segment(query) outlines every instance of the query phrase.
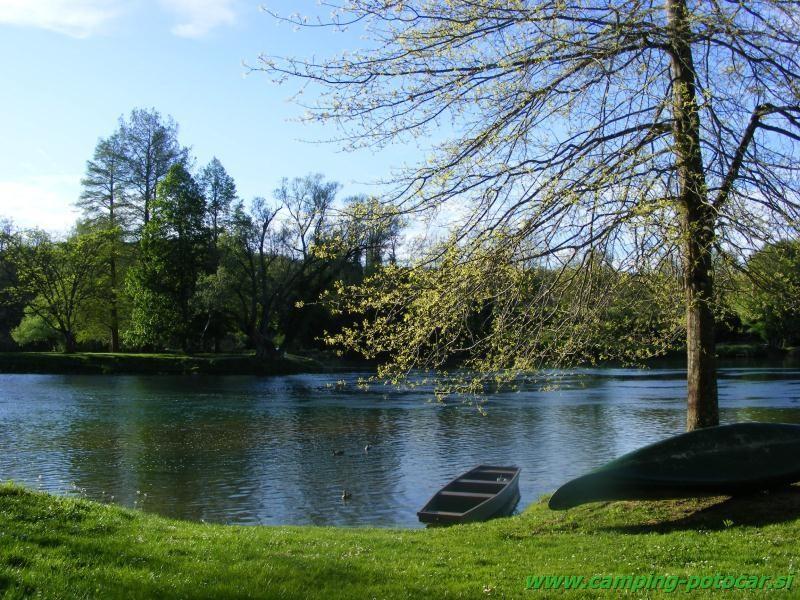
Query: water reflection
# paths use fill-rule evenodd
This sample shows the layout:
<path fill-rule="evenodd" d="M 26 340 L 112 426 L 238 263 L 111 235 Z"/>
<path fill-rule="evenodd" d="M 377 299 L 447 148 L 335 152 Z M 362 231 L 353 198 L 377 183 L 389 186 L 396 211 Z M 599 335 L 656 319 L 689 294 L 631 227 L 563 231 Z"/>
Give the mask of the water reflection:
<path fill-rule="evenodd" d="M 79 494 L 180 518 L 235 523 L 292 523 L 418 526 L 416 512 L 436 489 L 456 474 L 482 462 L 521 465 L 521 507 L 568 479 L 642 445 L 681 432 L 684 426 L 684 373 L 679 368 L 641 369 L 587 369 L 555 374 L 556 387 L 548 386 L 554 378 L 532 378 L 519 389 L 496 394 L 486 403 L 487 417 L 468 406 L 431 403 L 431 386 L 359 389 L 358 374 L 304 375 L 271 378 L 186 376 L 178 377 L 0 375 L 0 477 L 61 494 Z M 800 368 L 763 365 L 748 368 L 739 365 L 720 371 L 721 416 L 724 422 L 763 421 L 800 423 Z M 353 494 L 347 502 L 340 499 L 344 488 Z"/>

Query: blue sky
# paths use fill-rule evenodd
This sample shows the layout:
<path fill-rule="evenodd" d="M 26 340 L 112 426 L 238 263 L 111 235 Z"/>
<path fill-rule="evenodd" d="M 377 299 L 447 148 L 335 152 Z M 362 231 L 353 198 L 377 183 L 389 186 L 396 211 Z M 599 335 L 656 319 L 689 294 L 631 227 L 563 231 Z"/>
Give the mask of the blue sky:
<path fill-rule="evenodd" d="M 320 172 L 344 185 L 341 197 L 373 189 L 359 183 L 383 177 L 402 161 L 413 160 L 407 148 L 394 148 L 376 155 L 371 152 L 342 153 L 333 145 L 304 143 L 302 139 L 322 139 L 323 131 L 288 120 L 301 114 L 301 109 L 286 101 L 292 90 L 272 85 L 265 74 L 246 73 L 243 61 L 254 64 L 259 54 L 322 56 L 358 44 L 357 36 L 317 30 L 296 32 L 259 10 L 259 1 L 245 0 L 0 0 L 0 217 L 11 217 L 19 227 L 39 226 L 54 231 L 66 231 L 78 216 L 72 205 L 80 191 L 80 179 L 98 138 L 113 132 L 119 116 L 134 107 L 154 107 L 179 122 L 181 143 L 191 146 L 200 166 L 216 155 L 236 181 L 241 197 L 248 200 L 255 195 L 270 197 L 280 178 Z M 302 5 L 287 3 L 269 6 L 281 12 L 305 11 Z M 310 12 L 316 4 L 308 2 Z"/>

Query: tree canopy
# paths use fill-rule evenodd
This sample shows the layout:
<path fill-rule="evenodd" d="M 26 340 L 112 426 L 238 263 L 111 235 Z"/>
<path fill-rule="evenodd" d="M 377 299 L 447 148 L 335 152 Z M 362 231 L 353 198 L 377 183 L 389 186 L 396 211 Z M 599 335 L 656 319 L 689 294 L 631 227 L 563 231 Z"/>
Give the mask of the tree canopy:
<path fill-rule="evenodd" d="M 173 166 L 159 184 L 156 197 L 151 206 L 151 217 L 143 229 L 140 247 L 140 260 L 134 268 L 128 282 L 130 294 L 133 300 L 132 326 L 128 334 L 133 343 L 157 346 L 170 344 L 174 340 L 184 351 L 192 349 L 192 319 L 191 302 L 196 288 L 198 277 L 202 272 L 208 257 L 209 245 L 209 231 L 205 224 L 206 202 L 196 181 L 181 163 Z"/>
<path fill-rule="evenodd" d="M 62 242 L 53 241 L 47 233 L 34 229 L 24 235 L 13 238 L 12 257 L 16 270 L 16 282 L 11 291 L 15 296 L 27 299 L 25 314 L 38 322 L 37 327 L 43 327 L 60 336 L 65 351 L 72 352 L 76 347 L 78 329 L 86 315 L 86 309 L 102 288 L 96 279 L 104 273 L 99 267 L 104 253 L 102 247 L 109 243 L 109 232 L 100 232 L 79 236 L 74 236 Z"/>
<path fill-rule="evenodd" d="M 126 183 L 130 191 L 130 205 L 143 227 L 150 220 L 151 204 L 154 200 L 159 182 L 166 176 L 172 166 L 178 163 L 187 163 L 189 151 L 178 143 L 178 126 L 171 117 L 164 118 L 156 109 L 144 109 L 138 108 L 132 110 L 127 120 L 120 118 L 118 134 L 124 147 L 123 152 L 127 177 Z"/>
<path fill-rule="evenodd" d="M 748 261 L 748 272 L 746 276 L 741 276 L 742 293 L 735 295 L 735 306 L 745 325 L 773 348 L 782 348 L 800 343 L 800 242 L 784 240 L 766 246 L 754 254 Z"/>
<path fill-rule="evenodd" d="M 416 328 L 416 355 L 444 354 L 428 344 L 463 318 L 467 305 L 475 302 L 506 307 L 491 323 L 501 343 L 495 367 L 525 369 L 537 364 L 554 331 L 572 330 L 569 347 L 581 346 L 596 319 L 616 295 L 603 293 L 598 257 L 608 257 L 617 268 L 644 282 L 644 274 L 666 272 L 679 259 L 684 291 L 674 290 L 673 301 L 683 303 L 688 363 L 688 429 L 718 423 L 714 338 L 714 255 L 740 262 L 765 242 L 798 234 L 798 143 L 800 137 L 800 60 L 797 34 L 800 18 L 796 3 L 779 0 L 748 2 L 565 2 L 558 0 L 523 2 L 415 0 L 400 2 L 352 0 L 328 4 L 332 19 L 281 18 L 299 27 L 356 28 L 366 39 L 363 48 L 321 60 L 263 56 L 258 66 L 279 81 L 302 82 L 307 120 L 338 125 L 344 147 L 381 146 L 438 133 L 446 139 L 434 146 L 426 159 L 397 177 L 393 199 L 407 212 L 434 211 L 458 215 L 460 221 L 444 243 L 433 244 L 414 269 L 435 268 L 442 275 L 429 281 L 417 270 L 416 285 L 399 298 L 388 278 L 380 305 L 371 307 L 372 320 L 348 338 L 357 348 L 362 340 L 389 339 L 399 327 Z M 561 274 L 540 289 L 549 299 L 519 291 L 530 285 L 513 270 L 524 266 L 556 269 Z M 443 279 L 463 297 L 436 294 L 432 284 Z M 384 326 L 401 308 L 411 316 L 387 330 Z M 575 302 L 573 308 L 552 312 L 565 298 Z M 457 345 L 468 351 L 483 347 L 477 343 Z M 647 341 L 631 340 L 628 349 Z M 442 319 L 428 318 L 436 310 Z"/>

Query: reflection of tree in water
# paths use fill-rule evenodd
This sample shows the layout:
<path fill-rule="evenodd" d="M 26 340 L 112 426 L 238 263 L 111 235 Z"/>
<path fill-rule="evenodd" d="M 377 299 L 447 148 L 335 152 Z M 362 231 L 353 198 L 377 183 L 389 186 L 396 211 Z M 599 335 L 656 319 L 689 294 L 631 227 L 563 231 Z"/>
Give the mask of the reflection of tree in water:
<path fill-rule="evenodd" d="M 153 418 L 143 424 L 139 470 L 141 487 L 149 491 L 144 507 L 177 517 L 196 520 L 203 519 L 222 522 L 255 520 L 252 509 L 257 491 L 251 476 L 251 451 L 258 437 L 257 425 L 246 412 L 235 416 L 205 414 L 202 421 L 163 423 Z"/>
<path fill-rule="evenodd" d="M 61 442 L 64 446 L 69 462 L 69 484 L 73 483 L 91 499 L 109 501 L 113 497 L 115 502 L 132 507 L 138 484 L 135 473 L 129 468 L 130 460 L 125 454 L 131 447 L 121 440 L 128 436 L 124 428 L 130 423 L 122 419 L 114 421 L 103 415 L 97 415 L 96 404 L 83 406 L 89 417 L 70 421 Z"/>
<path fill-rule="evenodd" d="M 105 378 L 98 380 L 91 377 L 70 378 L 69 385 L 78 418 L 71 419 L 66 422 L 66 430 L 60 442 L 69 461 L 68 483 L 74 484 L 89 498 L 105 501 L 113 501 L 128 506 L 133 506 L 139 484 L 137 474 L 131 467 L 135 460 L 136 447 L 132 442 L 135 438 L 136 423 L 132 416 L 130 408 L 134 398 L 127 393 L 126 384 L 129 378 Z"/>
<path fill-rule="evenodd" d="M 364 522 L 365 506 L 372 515 L 385 515 L 385 523 L 391 523 L 398 473 L 399 455 L 393 441 L 398 438 L 398 420 L 391 410 L 368 407 L 347 407 L 339 406 L 299 407 L 290 414 L 287 424 L 292 436 L 291 455 L 275 462 L 279 465 L 287 465 L 290 471 L 282 474 L 285 486 L 291 486 L 294 500 L 303 507 L 300 516 L 295 505 L 286 517 L 277 521 L 308 522 L 318 524 L 344 524 L 355 525 Z M 353 494 L 346 503 L 340 498 L 345 488 Z M 345 451 L 341 456 L 333 456 L 333 449 Z M 369 452 L 363 451 L 367 443 L 373 445 Z"/>
<path fill-rule="evenodd" d="M 135 378 L 128 389 L 116 390 L 97 399 L 97 394 L 85 394 L 79 405 L 82 418 L 72 421 L 65 442 L 70 446 L 71 470 L 74 480 L 90 497 L 117 502 L 129 506 L 135 505 L 169 516 L 194 520 L 241 521 L 254 520 L 252 513 L 254 487 L 249 472 L 250 454 L 256 434 L 247 403 L 237 406 L 235 411 L 225 409 L 229 400 L 203 386 L 196 386 L 190 377 L 182 380 L 167 378 L 159 382 L 146 378 Z"/>

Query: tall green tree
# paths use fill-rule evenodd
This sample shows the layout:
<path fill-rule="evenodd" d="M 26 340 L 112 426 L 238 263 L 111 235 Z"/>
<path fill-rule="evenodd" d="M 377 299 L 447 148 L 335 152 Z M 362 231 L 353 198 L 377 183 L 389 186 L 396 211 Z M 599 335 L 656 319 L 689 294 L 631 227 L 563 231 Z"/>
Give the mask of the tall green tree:
<path fill-rule="evenodd" d="M 201 293 L 197 295 L 198 305 L 207 316 L 203 331 L 203 337 L 212 339 L 215 353 L 219 351 L 221 338 L 224 334 L 227 315 L 225 308 L 226 291 L 230 288 L 228 273 L 221 264 L 220 237 L 228 225 L 232 205 L 237 195 L 234 179 L 229 175 L 220 161 L 215 156 L 200 173 L 197 181 L 206 200 L 207 216 L 207 224 L 210 234 L 211 251 L 209 256 L 208 275 L 202 279 Z"/>
<path fill-rule="evenodd" d="M 220 264 L 213 272 L 201 274 L 198 278 L 194 295 L 191 301 L 193 313 L 198 316 L 200 328 L 199 343 L 203 347 L 207 346 L 210 339 L 214 353 L 219 353 L 221 346 L 221 342 L 227 333 L 232 333 L 234 328 L 235 299 L 233 290 L 237 287 L 232 275 L 224 265 Z"/>
<path fill-rule="evenodd" d="M 21 297 L 15 292 L 18 281 L 12 253 L 14 246 L 14 230 L 13 223 L 6 219 L 0 219 L 0 350 L 10 350 L 17 347 L 10 334 L 11 329 L 18 324 L 23 316 L 24 307 L 29 298 Z"/>
<path fill-rule="evenodd" d="M 747 274 L 740 276 L 740 285 L 734 294 L 733 304 L 737 313 L 745 326 L 758 335 L 772 348 L 780 349 L 800 343 L 800 241 L 783 240 L 766 246 L 754 254 L 748 261 Z"/>
<path fill-rule="evenodd" d="M 122 151 L 130 194 L 130 204 L 142 226 L 149 222 L 158 185 L 174 165 L 188 163 L 188 149 L 181 146 L 178 140 L 178 126 L 171 117 L 163 117 L 157 110 L 136 108 L 132 110 L 127 120 L 120 118 L 119 134 L 123 147 Z"/>
<path fill-rule="evenodd" d="M 216 252 L 220 234 L 223 230 L 232 205 L 237 195 L 234 179 L 229 175 L 220 161 L 215 156 L 202 171 L 199 178 L 199 184 L 206 200 L 210 231 L 214 251 Z"/>
<path fill-rule="evenodd" d="M 126 333 L 126 339 L 134 345 L 166 346 L 176 343 L 185 351 L 191 351 L 198 334 L 192 304 L 199 276 L 204 272 L 208 260 L 209 237 L 206 221 L 206 203 L 198 185 L 186 168 L 180 162 L 171 168 L 158 188 L 158 193 L 152 205 L 151 217 L 142 232 L 138 263 L 130 270 L 127 285 L 133 304 L 130 329 Z"/>
<path fill-rule="evenodd" d="M 107 228 L 120 227 L 124 229 L 129 223 L 130 216 L 128 211 L 126 187 L 130 178 L 129 163 L 125 154 L 126 149 L 122 135 L 118 130 L 107 138 L 98 140 L 92 158 L 86 162 L 86 174 L 81 182 L 83 189 L 79 199 L 76 204 L 83 212 L 87 220 L 98 222 Z"/>
<path fill-rule="evenodd" d="M 416 268 L 450 269 L 437 280 L 420 275 L 410 297 L 398 298 L 388 279 L 378 325 L 397 312 L 396 302 L 426 304 L 437 281 L 447 280 L 460 294 L 502 293 L 509 297 L 508 286 L 472 279 L 469 264 L 561 265 L 565 275 L 547 292 L 590 302 L 557 325 L 560 331 L 573 324 L 578 341 L 589 311 L 600 308 L 605 297 L 565 292 L 565 286 L 599 289 L 568 270 L 578 263 L 591 276 L 594 255 L 610 256 L 628 272 L 654 270 L 672 253 L 682 259 L 684 322 L 688 364 L 687 429 L 718 424 L 714 331 L 714 252 L 740 258 L 778 235 L 796 237 L 800 214 L 800 188 L 797 176 L 800 153 L 800 60 L 797 36 L 800 20 L 796 2 L 757 0 L 750 2 L 690 2 L 686 0 L 610 1 L 567 3 L 557 0 L 524 2 L 424 0 L 390 3 L 374 0 L 333 2 L 331 27 L 358 26 L 367 40 L 359 49 L 325 60 L 263 57 L 259 66 L 280 81 L 293 80 L 318 89 L 307 119 L 340 126 L 345 147 L 381 146 L 423 138 L 439 125 L 442 142 L 432 146 L 424 161 L 397 176 L 396 199 L 410 213 L 434 212 L 457 221 L 448 243 L 414 255 Z M 501 368 L 530 366 L 549 330 L 546 298 L 520 311 L 525 320 L 507 322 L 521 332 Z M 398 322 L 395 327 L 418 327 L 420 344 L 447 325 L 423 319 Z M 299 17 L 289 22 L 318 31 L 321 21 Z M 394 331 L 383 329 L 361 339 L 389 338 Z M 461 317 L 461 311 L 442 310 L 442 316 Z M 496 331 L 498 340 L 507 340 L 509 332 Z M 460 284 L 452 278 L 460 272 L 466 278 Z M 441 297 L 445 307 L 456 299 Z"/>
<path fill-rule="evenodd" d="M 120 284 L 119 261 L 123 240 L 123 234 L 130 226 L 131 217 L 127 200 L 126 187 L 130 179 L 130 164 L 126 156 L 126 147 L 121 132 L 116 132 L 109 137 L 98 141 L 92 159 L 87 161 L 86 174 L 82 181 L 83 191 L 76 205 L 83 210 L 85 218 L 91 221 L 94 226 L 115 233 L 108 247 L 108 281 L 107 298 L 109 318 L 108 323 L 110 334 L 110 350 L 117 353 L 120 349 Z"/>
<path fill-rule="evenodd" d="M 98 280 L 106 271 L 103 267 L 111 234 L 105 231 L 73 236 L 64 241 L 53 241 L 49 235 L 39 229 L 15 235 L 10 250 L 18 281 L 13 290 L 15 296 L 29 299 L 25 309 L 26 316 L 37 319 L 62 337 L 64 352 L 70 353 L 76 350 L 78 332 L 87 307 L 104 286 Z"/>

